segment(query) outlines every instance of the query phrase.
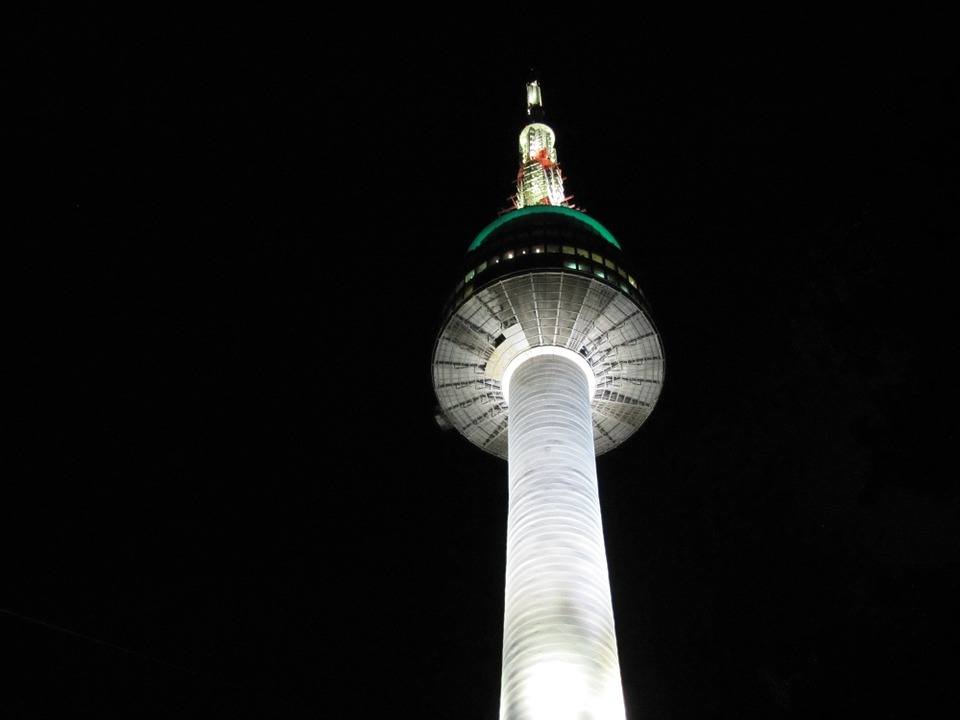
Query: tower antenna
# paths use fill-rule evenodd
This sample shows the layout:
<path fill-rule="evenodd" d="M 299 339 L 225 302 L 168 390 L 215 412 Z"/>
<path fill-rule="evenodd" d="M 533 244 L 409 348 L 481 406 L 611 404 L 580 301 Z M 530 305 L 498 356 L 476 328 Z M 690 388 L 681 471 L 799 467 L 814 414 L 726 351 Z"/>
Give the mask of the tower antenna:
<path fill-rule="evenodd" d="M 556 136 L 552 128 L 543 122 L 544 113 L 541 87 L 535 78 L 526 84 L 526 105 L 527 123 L 520 133 L 519 141 L 520 165 L 517 177 L 517 192 L 514 198 L 514 208 L 519 209 L 535 205 L 568 206 L 567 199 L 564 189 L 564 180 L 558 161 L 555 147 Z"/>

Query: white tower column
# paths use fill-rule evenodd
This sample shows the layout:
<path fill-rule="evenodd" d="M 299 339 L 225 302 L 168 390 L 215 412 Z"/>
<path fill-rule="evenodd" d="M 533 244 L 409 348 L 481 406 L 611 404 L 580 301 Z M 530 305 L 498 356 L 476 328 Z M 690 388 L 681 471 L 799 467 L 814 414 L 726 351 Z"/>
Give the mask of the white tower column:
<path fill-rule="evenodd" d="M 589 364 L 579 355 L 563 348 L 541 347 L 526 351 L 511 362 L 502 379 L 508 403 L 509 516 L 508 521 L 504 638 L 500 719 L 504 720 L 624 720 L 625 715 L 599 503 L 591 411 L 594 380 Z"/>

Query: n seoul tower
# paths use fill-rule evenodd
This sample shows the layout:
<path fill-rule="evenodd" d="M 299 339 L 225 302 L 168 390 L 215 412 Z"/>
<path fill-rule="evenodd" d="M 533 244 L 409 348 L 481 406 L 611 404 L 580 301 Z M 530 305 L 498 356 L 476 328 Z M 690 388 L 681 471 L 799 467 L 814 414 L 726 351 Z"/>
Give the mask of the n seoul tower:
<path fill-rule="evenodd" d="M 570 205 L 557 159 L 554 131 L 544 123 L 540 85 L 535 80 L 527 85 L 527 123 L 519 135 L 520 164 L 514 206 L 483 229 L 468 247 L 464 269 L 446 309 L 432 356 L 432 379 L 439 405 L 438 422 L 456 429 L 480 449 L 508 460 L 509 498 L 500 720 L 624 720 L 625 714 L 598 491 L 595 455 L 607 452 L 629 438 L 653 411 L 664 377 L 664 352 L 647 303 L 615 237 L 598 221 Z"/>

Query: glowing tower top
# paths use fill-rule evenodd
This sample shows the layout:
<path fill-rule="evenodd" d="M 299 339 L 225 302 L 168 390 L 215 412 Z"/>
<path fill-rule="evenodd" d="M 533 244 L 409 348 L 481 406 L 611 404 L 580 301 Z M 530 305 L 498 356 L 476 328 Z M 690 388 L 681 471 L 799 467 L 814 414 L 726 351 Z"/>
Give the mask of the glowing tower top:
<path fill-rule="evenodd" d="M 558 164 L 555 146 L 556 137 L 554 131 L 547 125 L 540 121 L 544 115 L 541 90 L 538 81 L 534 80 L 527 84 L 527 115 L 531 122 L 524 127 L 519 136 L 520 164 L 517 180 L 517 193 L 513 200 L 516 209 L 537 205 L 568 206 L 564 191 L 562 174 Z"/>
<path fill-rule="evenodd" d="M 526 118 L 519 136 L 520 164 L 512 207 L 483 228 L 468 246 L 463 269 L 448 303 L 433 354 L 433 381 L 438 401 L 437 422 L 455 429 L 484 451 L 507 458 L 508 408 L 503 375 L 512 361 L 530 348 L 559 347 L 580 355 L 589 365 L 597 386 L 591 404 L 596 455 L 609 451 L 630 437 L 646 421 L 659 396 L 664 373 L 663 349 L 648 304 L 618 240 L 604 225 L 569 202 L 557 158 L 555 131 L 545 123 L 541 87 L 535 79 L 526 85 Z"/>

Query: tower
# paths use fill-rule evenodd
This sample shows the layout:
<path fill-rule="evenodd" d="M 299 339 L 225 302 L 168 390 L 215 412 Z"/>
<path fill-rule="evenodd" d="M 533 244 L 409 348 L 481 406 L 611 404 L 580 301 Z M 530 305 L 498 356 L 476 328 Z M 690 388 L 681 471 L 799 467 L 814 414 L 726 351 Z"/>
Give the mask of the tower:
<path fill-rule="evenodd" d="M 535 80 L 527 85 L 527 122 L 519 136 L 520 162 L 514 206 L 482 230 L 468 247 L 464 270 L 446 307 L 432 358 L 433 385 L 439 402 L 438 422 L 456 429 L 474 445 L 508 461 L 509 492 L 504 631 L 500 720 L 623 720 L 624 707 L 598 493 L 595 455 L 607 452 L 629 438 L 649 416 L 659 395 L 665 369 L 662 347 L 647 304 L 616 238 L 600 222 L 570 205 L 557 159 L 555 133 L 544 121 L 540 86 Z"/>

